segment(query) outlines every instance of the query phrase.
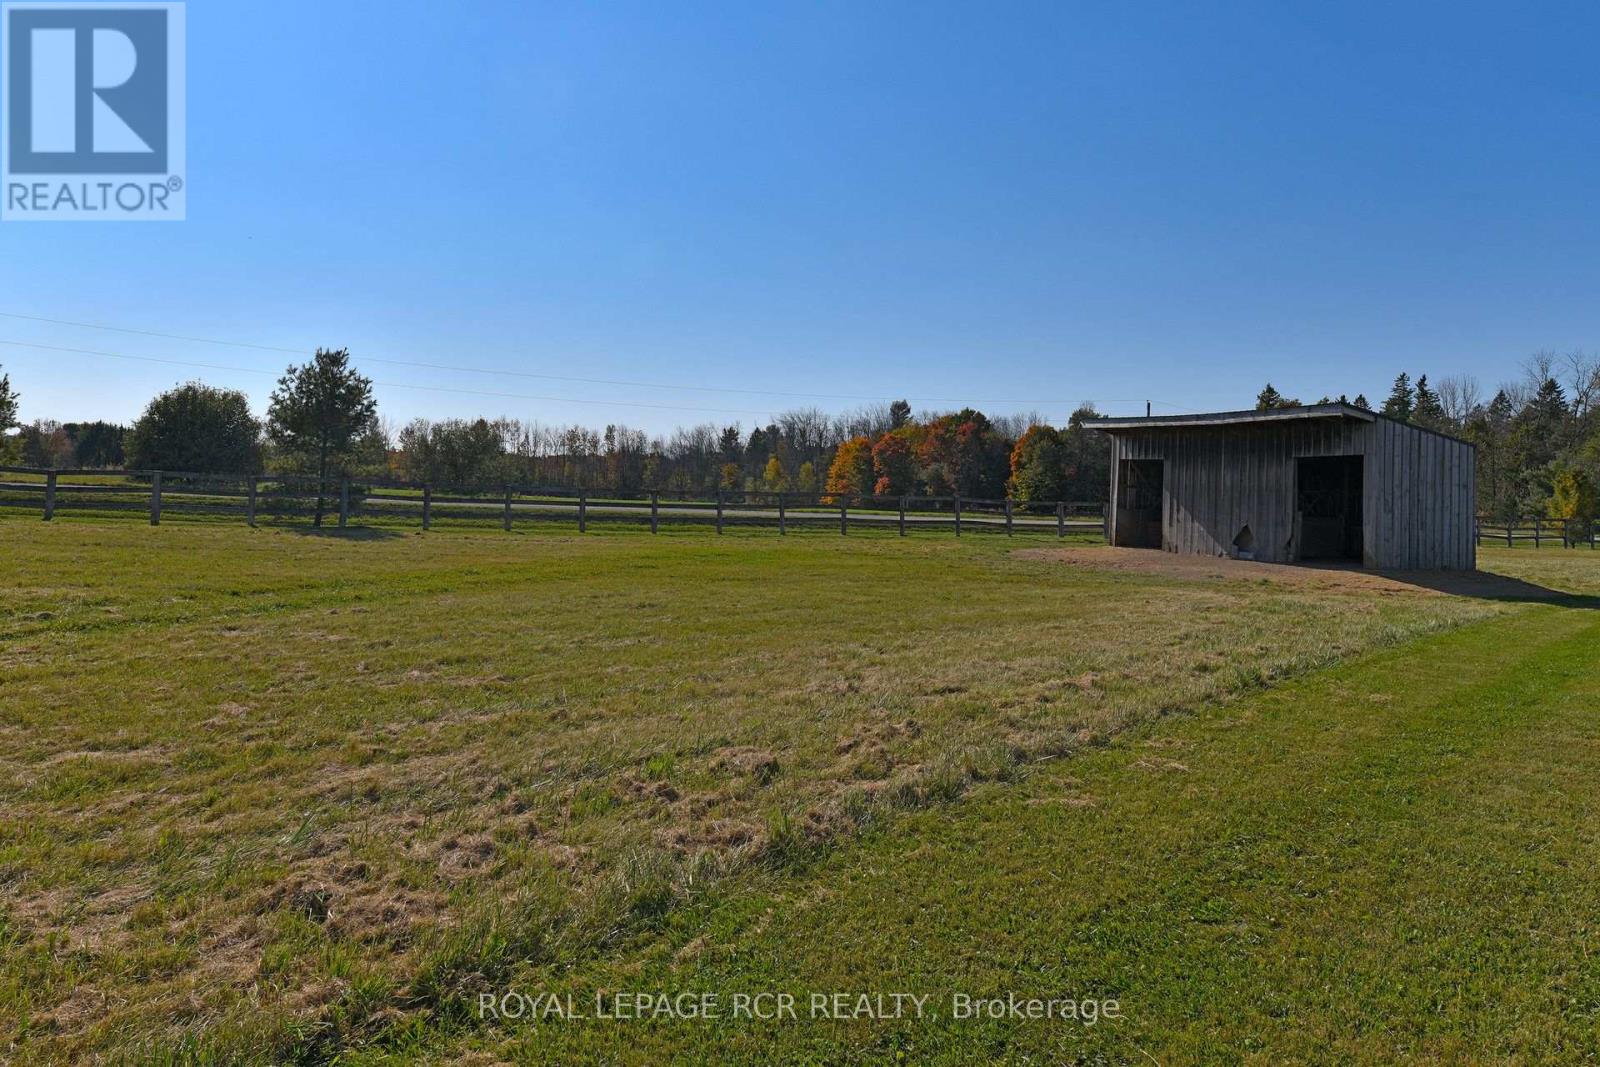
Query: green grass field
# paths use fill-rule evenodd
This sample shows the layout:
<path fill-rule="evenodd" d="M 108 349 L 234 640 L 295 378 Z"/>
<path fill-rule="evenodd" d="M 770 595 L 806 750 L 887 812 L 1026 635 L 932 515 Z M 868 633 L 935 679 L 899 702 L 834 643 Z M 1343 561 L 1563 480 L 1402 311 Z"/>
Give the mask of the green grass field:
<path fill-rule="evenodd" d="M 43 523 L 0 524 L 0 1057 L 26 1062 L 488 1062 L 923 1061 L 1582 1060 L 1600 1045 L 1596 929 L 1600 736 L 1593 717 L 1600 618 L 1582 597 L 1537 604 L 1429 591 L 1105 570 L 1017 553 L 1054 538 L 613 534 L 370 531 L 347 537 L 208 524 Z M 595 991 L 794 992 L 916 992 L 939 1017 L 893 1020 L 501 1021 L 479 1019 L 479 995 L 514 990 L 568 992 L 592 1010 Z M 1117 998 L 1124 1017 L 1096 1023 L 950 1019 L 944 1001 L 955 992 Z M 1583 551 L 1484 550 L 1484 566 L 1575 595 L 1600 592 L 1600 558 Z"/>

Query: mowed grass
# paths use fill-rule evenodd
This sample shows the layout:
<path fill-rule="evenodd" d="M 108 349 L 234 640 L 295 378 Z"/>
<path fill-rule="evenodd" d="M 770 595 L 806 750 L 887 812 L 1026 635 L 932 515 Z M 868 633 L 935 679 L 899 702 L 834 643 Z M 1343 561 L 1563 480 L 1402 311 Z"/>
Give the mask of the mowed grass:
<path fill-rule="evenodd" d="M 1497 614 L 1510 627 L 1539 610 L 1444 596 L 1097 572 L 1012 555 L 1030 539 L 740 534 L 566 536 L 554 531 L 316 536 L 285 529 L 0 522 L 0 1047 L 28 1062 L 96 1058 L 194 1062 L 322 1062 L 506 1037 L 474 1020 L 475 994 L 533 977 L 655 966 L 665 945 L 708 922 L 700 936 L 756 944 L 773 909 L 755 903 L 819 891 L 835 857 L 957 829 L 997 799 L 1017 804 L 1090 749 L 1370 650 Z M 1505 554 L 1508 569 L 1562 588 L 1583 588 L 1594 565 L 1533 552 Z M 827 1053 L 869 1047 L 847 1034 Z"/>
<path fill-rule="evenodd" d="M 1591 608 L 1538 607 L 1518 619 L 1515 642 L 1497 620 L 1395 649 L 1123 737 L 1077 759 L 1045 765 L 1019 784 L 976 787 L 961 805 L 909 814 L 824 861 L 802 881 L 762 876 L 714 892 L 645 947 L 562 974 L 528 968 L 504 988 L 569 997 L 589 1019 L 523 1018 L 438 1043 L 442 1063 L 476 1050 L 515 1063 L 1371 1063 L 1593 1063 L 1600 1044 L 1600 656 L 1600 615 Z M 716 992 L 720 1018 L 617 1021 L 596 1018 L 595 992 Z M 955 1018 L 955 993 L 986 1001 L 1054 999 L 1117 1001 L 1118 1019 Z M 859 994 L 902 992 L 928 997 L 924 1016 L 835 1020 L 809 1015 L 813 992 Z M 795 1018 L 737 1018 L 735 996 L 775 991 L 795 996 Z"/>

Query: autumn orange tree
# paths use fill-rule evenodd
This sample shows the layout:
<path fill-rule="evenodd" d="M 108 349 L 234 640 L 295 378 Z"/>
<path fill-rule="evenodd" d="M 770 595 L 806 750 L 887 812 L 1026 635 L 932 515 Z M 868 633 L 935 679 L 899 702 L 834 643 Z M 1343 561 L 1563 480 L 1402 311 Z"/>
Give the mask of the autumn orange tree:
<path fill-rule="evenodd" d="M 1011 476 L 1008 482 L 1008 491 L 1011 498 L 1021 502 L 1062 500 L 1067 494 L 1068 472 L 1068 452 L 1061 433 L 1053 427 L 1037 425 L 1025 432 L 1012 449 L 1010 456 Z"/>
<path fill-rule="evenodd" d="M 881 436 L 872 448 L 872 461 L 875 478 L 873 493 L 882 496 L 897 496 L 915 492 L 917 474 L 916 449 L 921 427 L 910 423 Z"/>
<path fill-rule="evenodd" d="M 916 453 L 921 479 L 932 494 L 953 493 L 980 498 L 999 498 L 1004 492 L 1009 470 L 1009 449 L 1007 440 L 994 430 L 988 418 L 980 412 L 969 408 L 959 412 L 934 419 L 925 426 Z"/>
<path fill-rule="evenodd" d="M 838 448 L 827 475 L 825 491 L 833 497 L 843 494 L 861 496 L 871 494 L 874 483 L 873 447 L 871 440 L 865 436 L 859 436 L 843 443 Z"/>

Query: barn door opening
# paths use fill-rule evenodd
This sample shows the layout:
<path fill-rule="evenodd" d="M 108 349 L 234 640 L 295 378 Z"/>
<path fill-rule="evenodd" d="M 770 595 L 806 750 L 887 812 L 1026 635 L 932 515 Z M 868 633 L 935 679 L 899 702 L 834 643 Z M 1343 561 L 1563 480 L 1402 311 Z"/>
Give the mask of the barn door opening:
<path fill-rule="evenodd" d="M 1164 461 L 1160 460 L 1126 460 L 1121 463 L 1115 544 L 1128 547 L 1162 548 L 1162 509 Z"/>
<path fill-rule="evenodd" d="M 1361 560 L 1363 556 L 1362 522 L 1363 460 L 1361 456 L 1301 458 L 1297 465 L 1297 500 L 1298 558 L 1304 560 Z"/>

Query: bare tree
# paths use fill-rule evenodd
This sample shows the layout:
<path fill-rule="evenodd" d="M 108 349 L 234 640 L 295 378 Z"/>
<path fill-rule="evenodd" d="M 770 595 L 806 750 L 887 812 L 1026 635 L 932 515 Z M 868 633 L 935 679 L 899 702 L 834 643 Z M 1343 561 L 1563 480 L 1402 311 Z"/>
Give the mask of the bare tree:
<path fill-rule="evenodd" d="M 1018 439 L 1034 426 L 1049 426 L 1049 420 L 1044 414 L 1035 410 L 991 417 L 991 424 L 996 431 L 1009 438 Z"/>
<path fill-rule="evenodd" d="M 1585 418 L 1600 398 L 1600 360 L 1579 349 L 1566 354 L 1561 361 L 1566 380 L 1568 395 L 1574 416 L 1579 419 Z"/>
<path fill-rule="evenodd" d="M 1477 379 L 1470 375 L 1454 375 L 1442 379 L 1438 385 L 1437 394 L 1441 407 L 1450 423 L 1457 428 L 1462 427 L 1482 403 L 1481 388 Z"/>
<path fill-rule="evenodd" d="M 1555 376 L 1555 370 L 1559 361 L 1559 356 L 1551 350 L 1541 350 L 1534 353 L 1522 363 L 1526 384 L 1530 392 L 1536 392 L 1546 381 Z"/>
<path fill-rule="evenodd" d="M 877 404 L 863 407 L 840 416 L 836 423 L 837 429 L 836 436 L 840 441 L 862 436 L 876 437 L 894 428 L 894 417 L 889 404 Z"/>

